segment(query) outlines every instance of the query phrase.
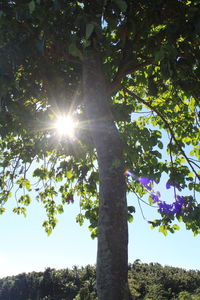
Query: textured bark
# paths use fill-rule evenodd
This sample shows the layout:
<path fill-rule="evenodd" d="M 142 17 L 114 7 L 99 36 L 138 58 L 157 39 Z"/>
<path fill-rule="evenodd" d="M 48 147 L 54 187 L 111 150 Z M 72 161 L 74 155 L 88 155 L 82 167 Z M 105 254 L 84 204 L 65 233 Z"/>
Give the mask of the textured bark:
<path fill-rule="evenodd" d="M 119 133 L 114 123 L 108 102 L 104 77 L 101 67 L 100 61 L 97 54 L 90 50 L 88 57 L 84 62 L 83 72 L 85 103 L 91 132 L 94 144 L 97 151 L 100 182 L 100 206 L 99 211 L 98 234 L 97 272 L 97 286 L 98 298 L 101 300 L 126 300 L 131 298 L 128 290 L 127 276 L 128 268 L 128 238 L 127 215 L 127 208 L 125 186 L 123 155 L 123 148 Z"/>

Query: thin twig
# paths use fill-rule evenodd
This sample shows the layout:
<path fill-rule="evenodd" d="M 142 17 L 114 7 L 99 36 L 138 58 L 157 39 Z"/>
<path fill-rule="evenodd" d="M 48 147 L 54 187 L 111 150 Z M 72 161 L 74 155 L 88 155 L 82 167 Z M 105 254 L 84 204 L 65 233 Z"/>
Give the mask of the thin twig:
<path fill-rule="evenodd" d="M 143 212 L 140 201 L 141 200 L 137 197 L 138 204 L 143 218 L 145 221 L 146 219 Z"/>
<path fill-rule="evenodd" d="M 190 161 L 198 162 L 199 164 L 199 160 L 192 158 L 190 158 Z"/>
<path fill-rule="evenodd" d="M 157 206 L 152 205 L 145 201 L 140 197 L 138 195 L 133 189 L 131 189 L 132 191 L 140 201 L 149 206 L 153 208 L 157 208 Z"/>

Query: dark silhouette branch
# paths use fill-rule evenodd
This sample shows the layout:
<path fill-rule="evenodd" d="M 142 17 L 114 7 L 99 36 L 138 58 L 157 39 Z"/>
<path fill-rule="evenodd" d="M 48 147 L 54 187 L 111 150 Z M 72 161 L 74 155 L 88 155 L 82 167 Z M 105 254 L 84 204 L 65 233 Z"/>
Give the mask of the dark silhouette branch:
<path fill-rule="evenodd" d="M 174 165 L 172 153 L 171 147 L 172 143 L 172 138 L 173 140 L 172 136 L 171 138 L 169 134 L 170 140 L 170 145 L 169 150 L 170 158 L 171 162 L 172 170 L 174 170 Z M 176 186 L 173 186 L 174 192 L 174 199 L 177 199 L 176 190 Z"/>
<path fill-rule="evenodd" d="M 195 165 L 199 170 L 200 168 L 200 166 L 191 159 L 188 160 Z"/>

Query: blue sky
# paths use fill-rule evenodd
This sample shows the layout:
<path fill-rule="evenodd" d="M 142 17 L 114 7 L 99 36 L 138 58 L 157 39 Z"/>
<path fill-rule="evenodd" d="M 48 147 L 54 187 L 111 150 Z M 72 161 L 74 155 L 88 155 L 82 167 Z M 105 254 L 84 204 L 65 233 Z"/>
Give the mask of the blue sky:
<path fill-rule="evenodd" d="M 40 204 L 35 201 L 28 209 L 28 214 L 26 218 L 13 214 L 10 209 L 4 215 L 0 216 L 0 234 L 1 238 L 0 257 L 0 277 L 17 274 L 22 272 L 41 271 L 48 267 L 59 269 L 62 268 L 72 267 L 73 265 L 84 266 L 88 264 L 95 264 L 96 258 L 96 240 L 92 240 L 86 224 L 81 227 L 75 222 L 75 217 L 79 210 L 79 206 L 78 199 L 75 199 L 75 203 L 67 206 L 64 214 L 60 216 L 58 224 L 50 237 L 47 236 L 41 225 L 45 217 L 44 211 Z M 155 229 L 151 230 L 149 224 L 143 219 L 134 196 L 129 195 L 129 204 L 135 204 L 137 211 L 134 222 L 129 225 L 129 262 L 139 259 L 143 262 L 157 262 L 163 265 L 168 265 L 191 269 L 200 269 L 199 251 L 200 247 L 200 236 L 194 237 L 191 231 L 188 231 L 183 228 L 175 234 L 170 234 L 166 237 Z M 143 211 L 146 218 L 151 219 L 155 213 L 155 209 L 143 205 Z M 163 184 L 163 191 L 162 184 L 159 188 L 164 197 L 166 191 Z"/>

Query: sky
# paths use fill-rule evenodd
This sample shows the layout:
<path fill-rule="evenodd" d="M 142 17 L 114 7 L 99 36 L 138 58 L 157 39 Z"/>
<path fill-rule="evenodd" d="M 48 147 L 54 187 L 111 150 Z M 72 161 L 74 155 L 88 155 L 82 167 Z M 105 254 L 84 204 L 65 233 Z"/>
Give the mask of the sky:
<path fill-rule="evenodd" d="M 88 223 L 80 227 L 75 220 L 76 215 L 79 211 L 79 200 L 75 197 L 75 202 L 66 206 L 65 213 L 59 217 L 59 222 L 51 235 L 47 236 L 42 226 L 42 222 L 45 217 L 45 213 L 39 202 L 34 201 L 28 209 L 27 217 L 15 215 L 11 210 L 12 203 L 10 203 L 7 212 L 0 216 L 0 235 L 1 239 L 0 256 L 0 278 L 11 275 L 15 275 L 24 272 L 39 271 L 43 271 L 48 267 L 57 269 L 66 268 L 70 268 L 75 265 L 80 267 L 89 264 L 94 265 L 96 261 L 97 241 L 90 238 L 90 233 L 87 227 Z M 129 224 L 129 262 L 133 263 L 137 258 L 146 263 L 152 262 L 189 269 L 200 269 L 199 251 L 200 247 L 200 236 L 194 237 L 192 232 L 185 230 L 183 225 L 180 231 L 173 234 L 169 233 L 166 237 L 156 229 L 152 230 L 149 224 L 144 220 L 134 196 L 131 194 L 128 198 L 129 205 L 135 205 L 137 211 L 134 217 L 134 221 Z M 148 220 L 155 215 L 156 209 L 147 206 L 142 203 L 143 213 Z M 163 184 L 159 188 L 163 197 L 167 194 Z"/>

